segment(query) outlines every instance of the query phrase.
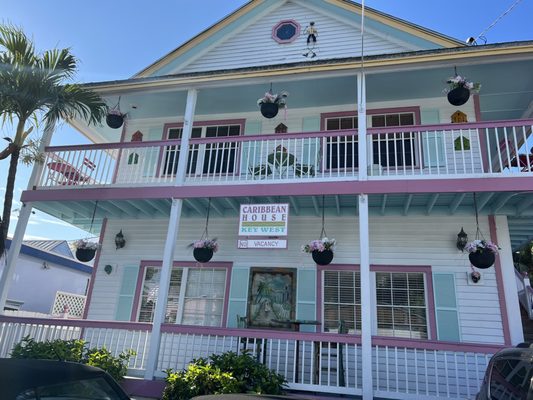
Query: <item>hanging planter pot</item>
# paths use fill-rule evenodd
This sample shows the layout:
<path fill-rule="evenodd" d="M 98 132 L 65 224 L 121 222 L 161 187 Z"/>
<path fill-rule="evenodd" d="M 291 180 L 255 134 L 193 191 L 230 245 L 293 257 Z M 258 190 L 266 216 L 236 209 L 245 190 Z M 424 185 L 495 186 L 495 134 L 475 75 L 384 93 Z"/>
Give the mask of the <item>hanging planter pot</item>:
<path fill-rule="evenodd" d="M 322 251 L 315 250 L 313 251 L 312 252 L 312 257 L 316 264 L 324 266 L 325 265 L 327 265 L 331 263 L 334 257 L 334 253 L 330 250 L 326 250 Z"/>
<path fill-rule="evenodd" d="M 193 255 L 196 261 L 203 263 L 208 262 L 212 259 L 213 255 L 214 254 L 212 249 L 204 248 L 195 248 L 193 251 Z"/>
<path fill-rule="evenodd" d="M 278 104 L 276 103 L 262 103 L 260 106 L 260 110 L 262 115 L 266 118 L 270 119 L 274 118 L 278 114 L 279 108 Z"/>
<path fill-rule="evenodd" d="M 82 262 L 88 262 L 92 260 L 95 257 L 96 249 L 86 248 L 77 248 L 75 254 L 77 259 Z"/>
<path fill-rule="evenodd" d="M 486 269 L 490 267 L 494 264 L 495 260 L 495 253 L 491 251 L 486 250 L 482 252 L 479 251 L 473 252 L 469 254 L 469 259 L 472 265 L 477 268 L 482 269 Z"/>
<path fill-rule="evenodd" d="M 124 115 L 117 110 L 110 110 L 106 117 L 106 122 L 109 127 L 113 129 L 117 129 L 121 127 L 123 125 L 124 121 Z"/>
<path fill-rule="evenodd" d="M 468 88 L 462 87 L 458 87 L 453 89 L 448 92 L 447 96 L 449 103 L 455 106 L 460 106 L 466 103 L 469 99 L 470 95 L 470 91 Z"/>

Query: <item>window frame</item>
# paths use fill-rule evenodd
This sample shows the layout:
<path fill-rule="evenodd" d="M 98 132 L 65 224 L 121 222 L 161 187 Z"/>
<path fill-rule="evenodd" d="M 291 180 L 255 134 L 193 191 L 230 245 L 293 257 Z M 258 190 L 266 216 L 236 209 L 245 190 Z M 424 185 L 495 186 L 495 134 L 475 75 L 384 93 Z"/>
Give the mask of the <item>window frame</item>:
<path fill-rule="evenodd" d="M 137 322 L 140 314 L 141 301 L 142 291 L 147 267 L 161 268 L 163 263 L 162 260 L 142 260 L 140 266 L 137 278 L 137 285 L 135 291 L 133 304 L 130 319 L 131 322 Z M 225 280 L 224 297 L 222 309 L 221 325 L 217 328 L 224 328 L 227 324 L 227 319 L 230 289 L 231 275 L 233 263 L 229 262 L 210 262 L 209 269 L 214 269 L 225 270 L 226 274 Z M 206 267 L 201 267 L 197 262 L 187 261 L 173 261 L 172 268 L 180 268 L 197 269 L 199 270 Z M 180 287 L 179 301 L 182 302 L 185 297 L 185 292 Z M 173 323 L 169 324 L 183 326 L 183 324 Z M 183 312 L 183 304 L 181 304 L 182 308 L 182 314 Z"/>
<path fill-rule="evenodd" d="M 413 125 L 400 125 L 396 128 L 415 126 L 419 126 L 421 122 L 420 106 L 407 106 L 405 107 L 368 109 L 366 113 L 367 121 L 367 126 L 371 129 L 391 129 L 397 127 L 371 127 L 372 116 L 379 115 L 385 116 L 390 115 L 413 114 Z M 353 141 L 342 143 L 352 143 L 352 147 L 356 145 L 352 142 L 358 141 L 357 127 L 350 129 L 327 130 L 327 124 L 328 120 L 336 118 L 358 118 L 358 111 L 344 111 L 342 112 L 336 112 L 320 113 L 320 119 L 321 131 L 326 132 L 339 131 L 357 131 Z M 408 168 L 419 168 L 423 164 L 423 160 L 416 157 L 419 152 L 417 146 L 416 133 L 411 133 L 411 139 L 413 146 L 411 150 L 414 158 L 414 165 Z M 342 166 L 335 168 L 327 168 L 328 159 L 327 158 L 327 139 L 322 141 L 323 151 L 322 169 L 325 171 L 330 171 L 342 170 L 346 168 Z M 374 164 L 374 143 L 379 145 L 384 141 L 376 140 L 372 140 L 372 161 Z M 354 164 L 351 168 L 358 170 L 358 161 L 357 152 L 354 152 Z M 382 167 L 388 169 L 397 167 L 388 164 Z M 410 138 L 406 138 L 402 140 L 407 140 Z M 337 165 L 339 164 L 339 160 L 337 160 Z M 393 139 L 396 141 L 401 139 Z"/>
<path fill-rule="evenodd" d="M 395 336 L 383 336 L 377 335 L 377 317 L 372 322 L 372 336 L 378 338 L 424 341 L 437 341 L 437 332 L 436 317 L 432 273 L 432 266 L 390 265 L 370 264 L 371 296 L 371 305 L 374 315 L 377 316 L 377 301 L 376 272 L 405 273 L 422 273 L 424 278 L 424 283 L 426 318 L 428 337 L 425 339 L 406 338 Z M 320 321 L 324 320 L 323 310 L 324 292 L 324 281 L 322 271 L 347 271 L 360 272 L 360 265 L 356 264 L 331 264 L 326 266 L 317 265 L 316 292 L 316 315 L 319 316 Z M 323 326 L 321 326 L 321 332 L 326 333 Z M 358 333 L 354 336 L 360 336 Z"/>
<path fill-rule="evenodd" d="M 207 129 L 211 127 L 234 126 L 239 125 L 239 135 L 234 135 L 239 137 L 244 135 L 245 125 L 245 119 L 230 119 L 228 120 L 217 120 L 195 121 L 192 128 L 201 128 L 201 136 L 198 138 L 190 138 L 190 144 L 195 146 L 195 148 L 199 149 L 194 161 L 195 163 L 195 169 L 194 173 L 187 172 L 187 176 L 217 176 L 229 174 L 240 175 L 240 157 L 241 147 L 240 143 L 235 143 L 234 150 L 234 172 L 208 173 L 204 173 L 204 163 L 207 143 L 194 143 L 199 140 L 204 141 L 210 139 L 206 137 Z M 162 141 L 177 140 L 181 139 L 168 139 L 169 131 L 173 129 L 183 129 L 184 122 L 174 122 L 172 123 L 165 123 L 163 127 L 162 137 Z M 165 149 L 160 154 L 157 169 L 158 173 L 161 172 L 161 176 L 172 176 L 175 174 L 165 174 L 164 171 L 160 171 L 161 167 L 165 162 Z M 216 151 L 222 151 L 225 149 L 213 150 Z M 231 151 L 233 149 L 227 149 Z"/>

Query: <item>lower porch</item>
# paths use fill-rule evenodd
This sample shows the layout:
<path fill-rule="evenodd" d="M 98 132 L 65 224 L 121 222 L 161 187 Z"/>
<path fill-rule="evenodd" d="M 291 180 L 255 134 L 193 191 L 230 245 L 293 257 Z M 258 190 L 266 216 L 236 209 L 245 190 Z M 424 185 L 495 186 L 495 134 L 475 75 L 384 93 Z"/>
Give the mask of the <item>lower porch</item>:
<path fill-rule="evenodd" d="M 267 330 L 180 326 L 166 324 L 161 327 L 161 342 L 154 380 L 162 380 L 166 368 L 177 370 L 184 369 L 193 359 L 231 351 L 240 353 L 246 350 L 257 359 L 286 378 L 289 390 L 354 396 L 362 394 L 361 337 L 349 334 L 294 332 Z M 372 337 L 372 371 L 374 397 L 404 399 L 471 398 L 478 392 L 485 369 L 492 354 L 502 347 L 495 345 L 440 342 L 378 337 Z M 38 341 L 61 339 L 85 339 L 91 347 L 107 347 L 115 356 L 125 350 L 132 349 L 137 353 L 129 362 L 128 377 L 140 377 L 144 375 L 153 325 L 146 323 L 129 323 L 105 321 L 50 319 L 40 319 L 0 316 L 0 357 L 8 357 L 13 346 L 25 336 L 29 336 Z M 127 380 L 124 384 L 132 396 L 160 397 L 163 384 Z"/>

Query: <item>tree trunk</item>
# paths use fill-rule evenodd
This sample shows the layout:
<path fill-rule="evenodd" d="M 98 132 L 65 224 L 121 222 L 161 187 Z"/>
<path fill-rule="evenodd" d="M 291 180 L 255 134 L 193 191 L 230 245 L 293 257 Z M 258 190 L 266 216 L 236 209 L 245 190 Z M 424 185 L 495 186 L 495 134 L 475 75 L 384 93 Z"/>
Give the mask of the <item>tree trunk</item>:
<path fill-rule="evenodd" d="M 5 241 L 7 237 L 10 221 L 10 217 L 12 205 L 15 182 L 17 169 L 20 153 L 20 148 L 16 147 L 13 151 L 11 155 L 6 187 L 6 191 L 5 193 L 2 220 L 0 223 L 0 255 L 3 255 L 5 251 Z"/>

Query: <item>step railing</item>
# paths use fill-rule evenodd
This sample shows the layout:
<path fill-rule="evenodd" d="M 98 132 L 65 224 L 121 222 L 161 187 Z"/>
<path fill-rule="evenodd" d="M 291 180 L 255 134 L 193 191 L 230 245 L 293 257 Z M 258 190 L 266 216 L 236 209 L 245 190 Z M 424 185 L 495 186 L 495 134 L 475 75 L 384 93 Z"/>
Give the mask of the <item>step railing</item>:
<path fill-rule="evenodd" d="M 368 159 L 367 171 L 370 179 L 407 179 L 519 175 L 533 175 L 533 135 L 533 120 L 484 123 L 436 125 L 369 129 L 367 137 Z M 359 174 L 358 139 L 356 130 L 336 131 L 191 139 L 188 148 L 185 184 L 189 185 L 304 182 L 357 180 Z M 165 141 L 139 142 L 48 147 L 45 154 L 44 167 L 37 187 L 74 188 L 84 187 L 150 185 L 173 185 L 181 152 L 179 140 Z"/>
<path fill-rule="evenodd" d="M 533 319 L 533 289 L 531 286 L 530 280 L 527 273 L 523 273 L 519 271 L 515 267 L 515 277 L 517 288 L 519 301 L 523 308 L 526 312 L 529 318 L 529 319 Z"/>

